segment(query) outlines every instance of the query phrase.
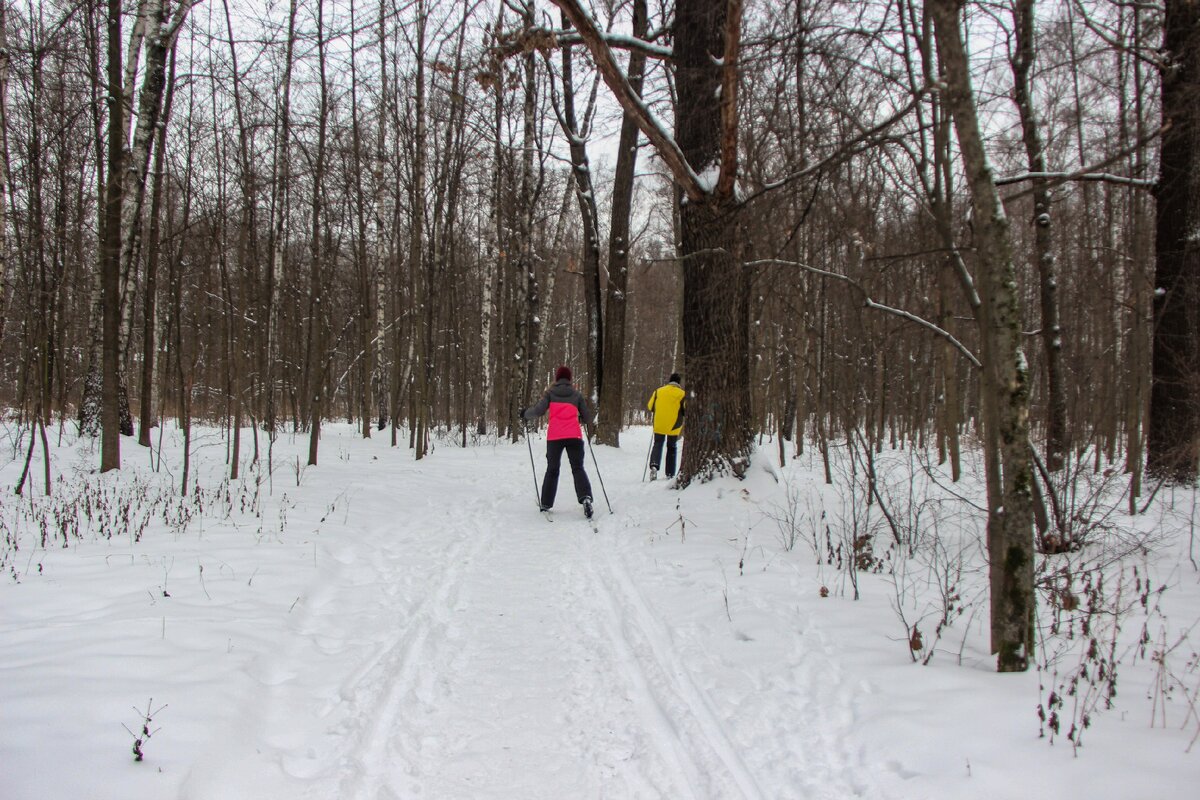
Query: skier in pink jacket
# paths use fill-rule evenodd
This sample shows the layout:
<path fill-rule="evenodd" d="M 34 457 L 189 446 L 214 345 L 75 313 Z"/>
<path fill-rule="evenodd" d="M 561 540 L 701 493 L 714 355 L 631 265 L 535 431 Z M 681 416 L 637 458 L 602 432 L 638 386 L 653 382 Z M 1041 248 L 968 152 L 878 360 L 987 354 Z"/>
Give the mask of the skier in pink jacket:
<path fill-rule="evenodd" d="M 540 507 L 543 512 L 553 508 L 556 495 L 562 453 L 566 452 L 571 468 L 577 500 L 583 507 L 586 518 L 591 518 L 593 513 L 591 485 L 584 468 L 584 449 L 582 425 L 591 425 L 593 416 L 587 401 L 572 384 L 572 371 L 564 365 L 556 369 L 554 384 L 547 389 L 537 403 L 520 411 L 519 416 L 527 422 L 549 412 L 549 423 L 547 435 L 547 465 L 540 496 Z"/>

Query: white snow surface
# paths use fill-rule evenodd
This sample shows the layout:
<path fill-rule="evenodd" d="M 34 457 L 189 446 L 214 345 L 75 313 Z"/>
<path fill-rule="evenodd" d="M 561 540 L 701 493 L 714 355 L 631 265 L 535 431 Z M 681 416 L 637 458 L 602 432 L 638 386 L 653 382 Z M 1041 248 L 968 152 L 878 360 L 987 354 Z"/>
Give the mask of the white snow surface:
<path fill-rule="evenodd" d="M 171 424 L 159 472 L 150 469 L 148 452 L 125 439 L 122 470 L 97 476 L 95 444 L 69 441 L 53 449 L 54 497 L 43 496 L 39 458 L 23 497 L 13 496 L 25 453 L 13 427 L 0 476 L 6 541 L 0 594 L 0 793 L 3 799 L 207 800 L 461 798 L 1015 798 L 1194 798 L 1200 773 L 1195 714 L 1196 657 L 1180 651 L 1170 662 L 1182 685 L 1155 719 L 1155 670 L 1145 661 L 1123 667 L 1116 708 L 1095 715 L 1081 748 L 1038 737 L 1039 674 L 997 674 L 986 646 L 986 597 L 944 633 L 928 666 L 913 662 L 896 606 L 923 620 L 918 587 L 884 571 L 858 574 L 859 601 L 844 570 L 819 559 L 805 536 L 789 550 L 776 520 L 786 507 L 829 510 L 826 525 L 854 509 L 826 485 L 813 447 L 780 470 L 773 445 L 764 445 L 745 480 L 720 479 L 677 492 L 666 481 L 642 482 L 651 432 L 643 426 L 623 431 L 621 449 L 596 445 L 586 462 L 596 495 L 596 532 L 576 505 L 565 462 L 552 524 L 536 511 L 533 475 L 544 471 L 544 440 L 532 433 L 533 465 L 527 443 L 435 441 L 434 452 L 419 462 L 381 431 L 367 441 L 349 424 L 324 426 L 319 466 L 303 467 L 308 437 L 284 435 L 274 444 L 272 473 L 249 462 L 252 431 L 243 431 L 243 479 L 225 481 L 227 442 L 218 429 L 197 430 L 190 495 L 180 501 L 181 440 Z M 1199 618 L 1200 590 L 1183 541 L 1171 540 L 1145 568 L 1168 582 L 1172 639 Z M 145 710 L 155 711 L 140 763 L 130 753 Z M 44 534 L 32 521 L 51 506 L 61 510 Z M 962 547 L 980 563 L 976 533 L 962 530 Z M 1173 494 L 1176 508 L 1196 501 Z"/>

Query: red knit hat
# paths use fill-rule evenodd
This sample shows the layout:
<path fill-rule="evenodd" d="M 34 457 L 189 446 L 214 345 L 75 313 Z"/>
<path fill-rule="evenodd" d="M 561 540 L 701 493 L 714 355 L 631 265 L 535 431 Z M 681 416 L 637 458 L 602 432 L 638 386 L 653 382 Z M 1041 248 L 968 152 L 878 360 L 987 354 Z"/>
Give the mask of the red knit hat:
<path fill-rule="evenodd" d="M 555 372 L 554 378 L 556 382 L 564 379 L 568 381 L 572 381 L 572 373 L 570 367 L 563 365 L 557 368 Z"/>

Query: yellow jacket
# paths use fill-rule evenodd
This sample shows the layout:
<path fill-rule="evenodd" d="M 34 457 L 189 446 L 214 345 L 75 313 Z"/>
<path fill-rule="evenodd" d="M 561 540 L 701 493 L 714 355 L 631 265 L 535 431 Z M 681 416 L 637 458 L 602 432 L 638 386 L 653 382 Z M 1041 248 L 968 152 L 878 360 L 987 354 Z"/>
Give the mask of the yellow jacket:
<path fill-rule="evenodd" d="M 656 434 L 679 435 L 682 427 L 685 408 L 685 391 L 676 383 L 672 382 L 664 385 L 653 393 L 647 404 L 647 410 L 654 412 L 653 421 L 653 430 Z"/>

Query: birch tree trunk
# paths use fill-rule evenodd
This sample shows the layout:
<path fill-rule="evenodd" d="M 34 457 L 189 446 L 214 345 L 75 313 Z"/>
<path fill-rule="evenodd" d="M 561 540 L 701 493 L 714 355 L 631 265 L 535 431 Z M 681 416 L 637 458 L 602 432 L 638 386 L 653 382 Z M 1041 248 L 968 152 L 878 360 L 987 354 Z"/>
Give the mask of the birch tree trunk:
<path fill-rule="evenodd" d="M 1058 304 L 1056 264 L 1052 226 L 1052 198 L 1048 180 L 1042 176 L 1048 171 L 1042 139 L 1033 105 L 1032 72 L 1035 60 L 1034 30 L 1035 14 L 1035 0 L 1017 0 L 1014 10 L 1015 24 L 1015 50 L 1013 61 L 1015 99 L 1021 123 L 1024 145 L 1032 177 L 1035 239 L 1034 257 L 1039 278 L 1041 313 L 1041 336 L 1046 366 L 1047 392 L 1046 425 L 1046 468 L 1055 473 L 1063 468 L 1065 455 L 1070 446 L 1067 419 L 1066 391 L 1062 362 L 1063 341 Z"/>
<path fill-rule="evenodd" d="M 517 220 L 518 224 L 517 245 L 519 249 L 517 269 L 517 337 L 518 348 L 512 389 L 515 393 L 510 408 L 532 401 L 541 320 L 539 315 L 541 302 L 537 270 L 533 260 L 533 247 L 532 234 L 535 195 L 534 160 L 536 125 L 535 113 L 537 97 L 536 88 L 535 58 L 533 52 L 522 55 L 523 83 L 522 135 L 522 150 Z M 528 30 L 534 27 L 534 12 L 532 0 L 528 0 L 523 7 L 523 23 Z"/>
<path fill-rule="evenodd" d="M 160 216 L 163 192 L 165 151 L 170 113 L 174 92 L 175 59 L 172 47 L 168 86 L 163 105 L 162 122 L 158 129 L 154 160 L 154 171 L 149 231 L 147 244 L 146 283 L 144 288 L 142 345 L 143 359 L 141 381 L 139 444 L 146 447 L 151 446 L 151 430 L 158 424 L 155 409 L 155 377 L 158 275 L 158 268 L 161 256 L 160 249 Z"/>
<path fill-rule="evenodd" d="M 504 248 L 503 229 L 500 200 L 503 189 L 501 130 L 503 115 L 503 62 L 494 56 L 488 63 L 492 71 L 487 73 L 493 95 L 492 118 L 494 133 L 492 156 L 491 205 L 492 218 L 488 236 L 492 246 L 485 254 L 481 272 L 482 288 L 480 306 L 481 319 L 479 372 L 481 377 L 479 409 L 476 431 L 481 437 L 487 433 L 489 415 L 493 409 L 495 389 L 493 377 L 497 372 L 492 365 L 492 334 L 505 266 L 506 252 Z M 500 1 L 494 28 L 491 33 L 493 43 L 498 42 L 503 25 L 505 4 Z M 503 431 L 503 426 L 498 423 L 499 433 Z"/>
<path fill-rule="evenodd" d="M 959 22 L 960 0 L 929 0 L 926 7 L 932 16 L 946 90 L 944 99 L 954 121 L 971 194 L 977 251 L 979 259 L 978 281 L 981 304 L 981 337 L 992 345 L 983 353 L 983 370 L 993 377 L 984 390 L 994 392 L 995 425 L 984 434 L 999 441 L 1001 498 L 999 505 L 990 501 L 987 537 L 991 580 L 991 620 L 992 650 L 998 654 L 998 671 L 1025 671 L 1034 654 L 1034 592 L 1030 445 L 1029 440 L 1027 366 L 1020 344 L 1021 330 L 1009 225 L 985 154 Z"/>
<path fill-rule="evenodd" d="M 128 180 L 124 192 L 126 198 L 122 210 L 121 253 L 122 285 L 121 290 L 122 315 L 121 328 L 122 343 L 121 348 L 122 372 L 128 367 L 128 344 L 131 340 L 133 316 L 133 288 L 137 272 L 136 263 L 141 242 L 142 212 L 152 145 L 161 108 L 165 79 L 166 46 L 161 32 L 166 11 L 166 0 L 142 0 L 135 38 L 140 42 L 147 39 L 145 73 L 139 94 L 137 124 L 133 133 L 127 168 Z M 133 97 L 132 75 L 127 68 L 126 81 L 127 97 Z M 130 43 L 129 66 L 136 67 L 137 58 Z M 128 113 L 133 113 L 131 102 Z"/>
<path fill-rule="evenodd" d="M 371 358 L 371 368 L 378 413 L 377 429 L 382 431 L 388 420 L 388 385 L 384 368 L 383 343 L 387 327 L 387 311 L 385 285 L 389 253 L 386 193 L 384 174 L 387 157 L 388 121 L 390 112 L 387 41 L 387 0 L 379 0 L 379 31 L 378 35 L 380 83 L 380 96 L 377 118 L 373 171 L 375 186 L 372 220 L 372 257 L 375 325 Z"/>

